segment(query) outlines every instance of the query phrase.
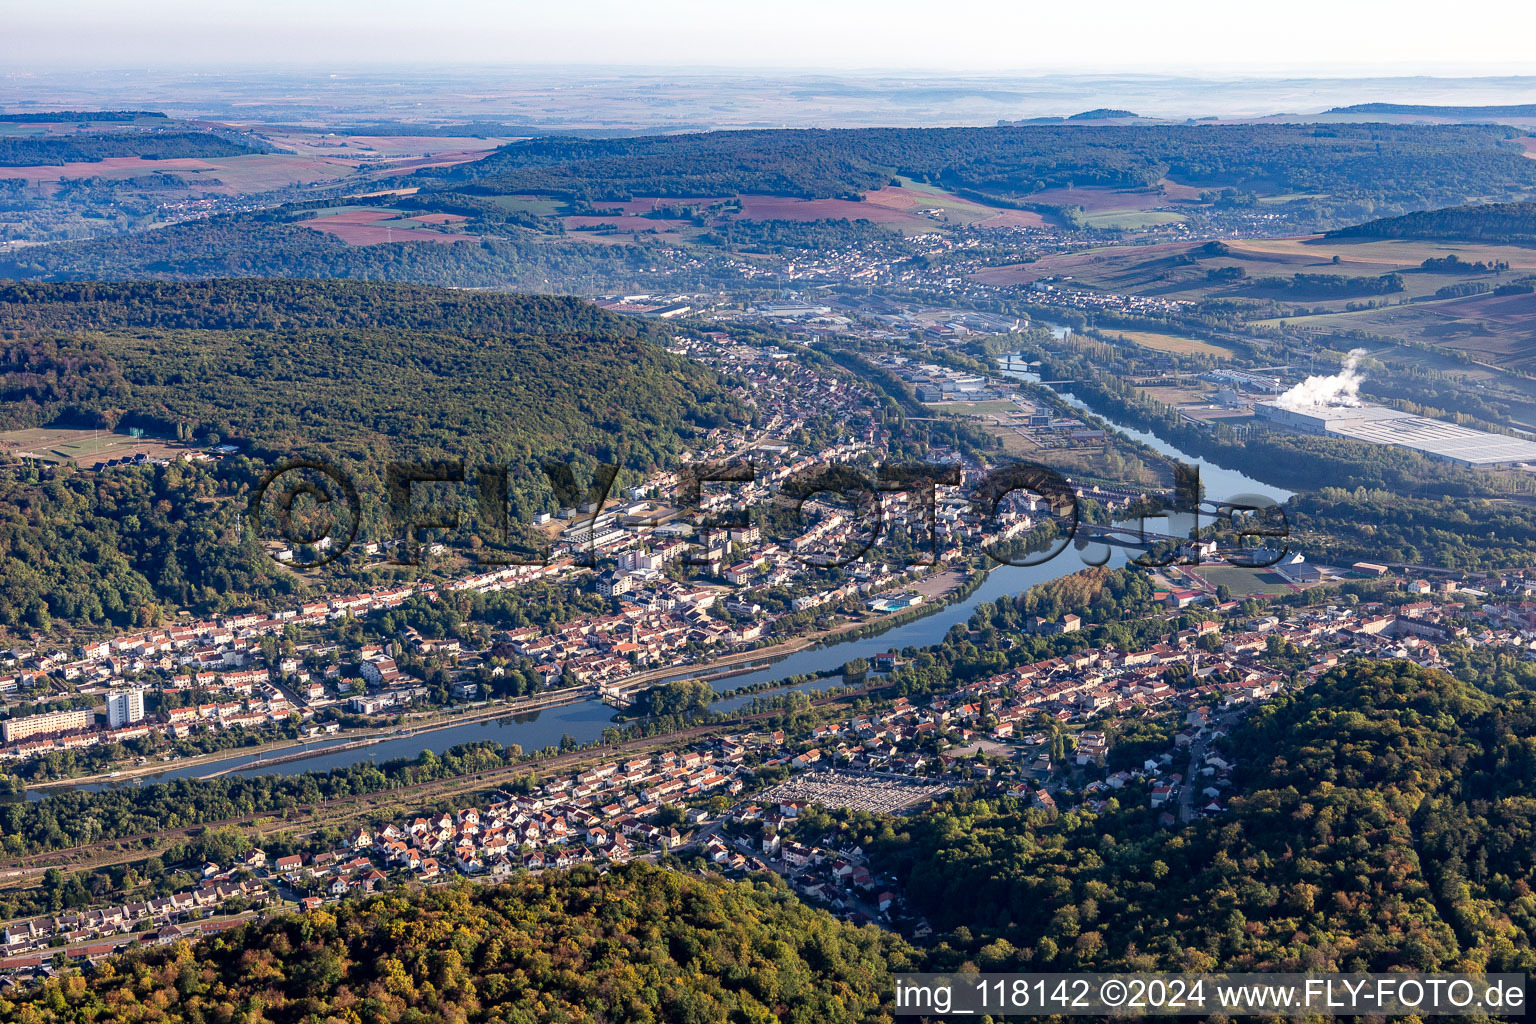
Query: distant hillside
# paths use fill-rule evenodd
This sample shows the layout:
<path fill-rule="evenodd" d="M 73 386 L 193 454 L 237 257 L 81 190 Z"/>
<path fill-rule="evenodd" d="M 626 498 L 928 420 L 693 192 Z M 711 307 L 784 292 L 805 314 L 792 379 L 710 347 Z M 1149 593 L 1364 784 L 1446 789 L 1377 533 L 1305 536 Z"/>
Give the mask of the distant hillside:
<path fill-rule="evenodd" d="M 0 254 L 0 277 L 21 280 L 92 280 L 199 279 L 274 277 L 392 281 L 461 287 L 492 287 L 585 294 L 609 292 L 643 282 L 655 260 L 645 250 L 632 245 L 548 244 L 550 238 L 476 220 L 475 233 L 494 231 L 498 236 L 449 244 L 428 241 L 352 246 L 331 235 L 289 219 L 294 215 L 273 211 L 216 216 L 141 232 L 26 247 Z"/>
<path fill-rule="evenodd" d="M 1449 241 L 1536 245 L 1536 202 L 1471 205 L 1424 211 L 1369 222 L 1328 232 L 1326 237 L 1340 239 L 1359 238 L 1445 240 Z"/>
<path fill-rule="evenodd" d="M 1139 116 L 1132 111 L 1112 108 L 1097 108 L 1068 116 L 1065 120 L 1072 121 L 1135 118 Z"/>
<path fill-rule="evenodd" d="M 78 162 L 98 162 L 110 158 L 133 157 L 156 159 L 223 157 L 269 152 L 271 147 L 206 132 L 105 132 L 75 135 L 16 138 L 0 138 L 0 167 L 55 165 Z"/>
<path fill-rule="evenodd" d="M 1365 103 L 1331 108 L 1325 113 L 1334 114 L 1372 114 L 1428 116 L 1460 118 L 1536 117 L 1536 104 L 1501 105 L 1493 106 L 1446 106 L 1379 103 Z"/>
<path fill-rule="evenodd" d="M 167 114 L 157 111 L 129 110 L 120 111 L 42 111 L 22 113 L 0 114 L 0 123 L 130 123 L 140 119 L 167 119 Z"/>
<path fill-rule="evenodd" d="M 403 121 L 383 121 L 345 124 L 281 124 L 263 123 L 262 130 L 269 133 L 387 137 L 407 136 L 416 137 L 494 137 L 505 138 L 538 137 L 554 135 L 597 138 L 639 135 L 638 129 L 609 128 L 597 129 L 554 129 L 533 125 L 486 121 L 434 124 Z"/>
<path fill-rule="evenodd" d="M 508 145 L 479 161 L 445 172 L 426 171 L 468 190 L 488 194 L 536 193 L 605 200 L 643 196 L 710 197 L 760 193 L 818 198 L 858 195 L 888 182 L 893 172 L 925 181 L 1006 197 L 1021 197 L 1056 186 L 1146 187 L 1167 177 L 1201 187 L 1260 187 L 1350 195 L 1420 206 L 1437 195 L 1452 203 L 1499 183 L 1536 183 L 1536 163 L 1505 143 L 1507 131 L 1491 127 L 1362 125 L 1058 125 L 979 128 L 725 131 L 606 140 L 547 138 Z M 1124 111 L 1090 111 L 1093 116 L 1121 116 Z"/>

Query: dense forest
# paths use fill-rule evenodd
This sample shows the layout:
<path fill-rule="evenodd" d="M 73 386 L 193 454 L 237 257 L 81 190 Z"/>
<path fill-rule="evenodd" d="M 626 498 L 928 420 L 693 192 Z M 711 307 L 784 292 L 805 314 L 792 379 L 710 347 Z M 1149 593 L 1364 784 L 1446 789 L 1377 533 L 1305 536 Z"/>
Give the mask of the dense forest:
<path fill-rule="evenodd" d="M 188 279 L 248 277 L 326 278 L 404 282 L 478 288 L 520 288 L 532 291 L 592 294 L 625 289 L 652 276 L 657 257 L 649 250 L 635 245 L 566 243 L 554 245 L 530 232 L 500 227 L 502 235 L 446 244 L 433 241 L 351 246 L 332 235 L 299 224 L 274 219 L 271 214 L 230 214 L 134 233 L 14 249 L 0 257 L 0 278 L 64 280 Z M 476 197 L 447 196 L 434 207 L 460 210 Z"/>
<path fill-rule="evenodd" d="M 176 465 L 153 471 L 123 471 L 101 474 L 0 469 L 0 629 L 52 630 L 56 624 L 127 628 L 149 624 L 181 607 L 206 615 L 255 603 L 278 602 L 308 592 L 298 575 L 280 571 L 240 522 L 243 492 L 252 477 Z"/>
<path fill-rule="evenodd" d="M 1523 104 L 1471 106 L 1403 104 L 1379 102 L 1372 102 L 1331 108 L 1326 112 L 1332 114 L 1380 114 L 1470 118 L 1516 117 L 1523 118 L 1536 117 L 1536 104 Z"/>
<path fill-rule="evenodd" d="M 601 875 L 589 869 L 524 876 L 503 886 L 462 884 L 414 893 L 394 893 L 247 926 L 200 943 L 139 952 L 112 962 L 88 979 L 79 975 L 47 981 L 39 996 L 16 1002 L 0 999 L 0 1021 L 33 1024 L 262 1020 L 277 1024 L 332 1020 L 391 1022 L 584 1022 L 610 1024 L 772 1024 L 852 1024 L 892 1020 L 879 1006 L 893 971 L 909 970 L 915 953 L 898 938 L 871 926 L 859 929 L 803 905 L 778 881 L 728 883 L 635 864 Z"/>
<path fill-rule="evenodd" d="M 1335 670 L 1317 684 L 1256 710 L 1226 742 L 1241 766 L 1237 790 L 1223 797 L 1228 813 L 1186 828 L 1162 829 L 1137 797 L 1111 801 L 1102 814 L 1068 813 L 1054 818 L 1014 800 L 958 799 L 907 820 L 848 815 L 825 825 L 864 845 L 878 865 L 897 871 L 918 909 L 951 934 L 934 955 L 938 965 L 977 962 L 983 970 L 1451 970 L 1530 971 L 1536 964 L 1536 898 L 1530 890 L 1536 839 L 1536 705 L 1528 688 L 1496 701 L 1470 685 L 1408 663 L 1382 661 Z"/>
<path fill-rule="evenodd" d="M 214 433 L 267 452 L 288 451 L 341 454 L 377 464 L 393 456 L 483 456 L 534 469 L 542 456 L 574 451 L 641 470 L 667 461 L 679 435 L 724 425 L 732 411 L 711 371 L 659 349 L 665 336 L 645 321 L 608 314 L 575 300 L 343 282 L 261 280 L 179 284 L 15 286 L 0 289 L 0 327 L 8 335 L 0 362 L 6 374 L 0 424 L 16 428 L 60 422 L 107 428 L 137 426 L 172 437 L 202 438 Z"/>
<path fill-rule="evenodd" d="M 1405 291 L 1402 274 L 1392 273 L 1371 277 L 1346 277 L 1342 275 L 1295 273 L 1291 277 L 1269 276 L 1253 279 L 1243 289 L 1268 294 L 1278 294 L 1287 300 L 1312 299 L 1331 299 L 1389 294 Z"/>
<path fill-rule="evenodd" d="M 1513 202 L 1462 206 L 1417 212 L 1373 221 L 1328 232 L 1326 237 L 1333 239 L 1416 239 L 1498 244 L 1536 244 L 1536 202 Z"/>
<path fill-rule="evenodd" d="M 55 165 L 79 162 L 95 162 L 114 157 L 139 157 L 150 159 L 229 157 L 271 151 L 268 147 L 207 132 L 179 132 L 129 133 L 104 132 L 64 136 L 0 137 L 0 167 Z"/>
<path fill-rule="evenodd" d="M 495 193 L 533 192 L 597 199 L 622 199 L 638 196 L 720 197 L 743 193 L 854 197 L 888 182 L 893 172 L 948 186 L 1013 198 L 1069 184 L 1146 188 L 1168 177 L 1189 185 L 1278 188 L 1283 191 L 1324 191 L 1405 203 L 1441 195 L 1469 196 L 1536 184 L 1536 166 L 1507 140 L 1510 130 L 1474 126 L 1266 125 L 1202 126 L 1008 126 L 988 128 L 737 131 L 616 139 L 549 138 L 514 144 L 447 174 L 448 182 L 473 191 Z"/>
<path fill-rule="evenodd" d="M 166 119 L 167 115 L 163 112 L 142 110 L 115 110 L 85 111 L 68 110 L 64 111 L 42 111 L 23 113 L 0 114 L 0 123 L 23 123 L 34 124 L 57 123 L 129 123 L 142 119 Z"/>
<path fill-rule="evenodd" d="M 206 467 L 184 464 L 91 474 L 64 467 L 10 467 L 0 471 L 0 625 L 46 626 L 52 618 L 129 625 L 166 608 L 187 607 L 203 613 L 290 594 L 302 587 L 289 573 L 276 573 L 240 526 L 239 512 L 263 473 L 277 458 L 293 456 L 334 461 L 367 499 L 360 514 L 365 539 L 401 536 L 387 513 L 386 468 L 389 461 L 457 461 L 507 470 L 508 514 L 516 523 L 553 506 L 544 460 L 570 461 L 579 477 L 605 462 L 635 475 L 672 462 L 680 447 L 742 415 L 712 370 L 661 350 L 659 327 L 570 300 L 353 282 L 261 281 L 11 286 L 0 288 L 0 430 L 51 425 L 128 430 L 191 444 L 235 442 L 242 452 Z M 458 500 L 468 513 L 465 529 L 501 542 L 500 525 L 474 519 L 478 468 L 470 468 L 464 485 L 438 495 L 439 504 Z"/>

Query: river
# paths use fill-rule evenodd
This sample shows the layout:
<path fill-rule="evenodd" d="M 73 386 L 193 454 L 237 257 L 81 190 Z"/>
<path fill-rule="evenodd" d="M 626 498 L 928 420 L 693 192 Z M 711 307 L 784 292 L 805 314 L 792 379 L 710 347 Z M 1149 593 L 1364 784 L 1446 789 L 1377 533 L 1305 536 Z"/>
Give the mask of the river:
<path fill-rule="evenodd" d="M 714 678 L 710 683 L 718 692 L 803 675 L 820 676 L 792 687 L 814 693 L 840 685 L 841 677 L 821 675 L 841 669 L 848 661 L 902 648 L 937 645 L 952 627 L 968 620 L 976 607 L 1085 568 L 1084 556 L 1108 556 L 1107 566 L 1121 567 L 1131 555 L 1126 548 L 1094 544 L 1082 555 L 1071 546 L 1049 561 L 1029 566 L 999 565 L 969 597 L 875 636 L 829 643 L 791 654 L 753 671 Z M 578 742 L 595 741 L 612 722 L 613 708 L 591 699 L 536 712 L 468 723 L 293 761 L 244 769 L 240 767 L 273 754 L 239 754 L 214 762 L 167 770 L 141 778 L 142 783 L 201 776 L 224 770 L 233 775 L 276 773 L 287 775 L 338 768 L 370 758 L 380 762 L 401 757 L 414 758 L 429 748 L 438 753 L 456 745 L 488 739 L 530 751 L 558 744 L 566 734 Z M 1208 495 L 1223 500 L 1259 494 L 1283 503 L 1292 493 L 1186 453 L 1153 435 L 1100 416 L 1116 430 L 1188 465 L 1198 466 Z M 724 699 L 715 706 L 729 712 L 748 703 L 755 697 L 785 692 L 781 689 Z M 1091 411 L 1069 391 L 1055 391 L 1073 407 Z M 134 783 L 109 781 L 77 787 L 89 791 Z M 344 738 L 316 742 L 317 750 L 349 742 Z M 1008 375 L 1036 384 L 1038 375 L 1013 372 Z M 45 792 L 29 790 L 28 799 L 38 799 Z M 667 678 L 691 678 L 689 672 Z"/>

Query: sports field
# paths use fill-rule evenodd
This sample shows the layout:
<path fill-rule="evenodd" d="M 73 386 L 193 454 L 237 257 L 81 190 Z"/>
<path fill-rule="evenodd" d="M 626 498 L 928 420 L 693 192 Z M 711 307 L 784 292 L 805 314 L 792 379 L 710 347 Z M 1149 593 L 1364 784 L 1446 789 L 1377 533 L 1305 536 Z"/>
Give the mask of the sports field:
<path fill-rule="evenodd" d="M 947 412 L 963 414 L 994 415 L 1007 415 L 1019 412 L 1018 406 L 1013 401 L 999 400 L 970 402 L 960 401 L 924 403 L 930 408 Z"/>
<path fill-rule="evenodd" d="M 160 438 L 133 438 L 126 434 L 99 430 L 68 428 L 30 428 L 0 432 L 0 452 L 14 458 L 32 458 L 53 463 L 72 463 L 89 467 L 96 462 L 133 456 L 142 453 L 151 458 L 174 458 L 192 447 Z"/>
<path fill-rule="evenodd" d="M 1181 214 L 1169 211 L 1108 210 L 1087 214 L 1084 218 L 1084 223 L 1090 227 L 1106 229 L 1135 230 L 1181 222 L 1187 219 Z"/>
<path fill-rule="evenodd" d="M 1139 345 L 1172 354 L 1205 355 L 1220 359 L 1229 359 L 1233 356 L 1230 350 L 1214 343 L 1186 336 L 1149 331 L 1116 330 L 1109 333 L 1113 337 L 1124 337 Z"/>
<path fill-rule="evenodd" d="M 1235 598 L 1257 595 L 1275 595 L 1291 593 L 1293 588 L 1271 570 L 1245 568 L 1217 563 L 1195 567 L 1190 567 L 1187 571 L 1197 574 L 1213 587 L 1227 586 Z"/>

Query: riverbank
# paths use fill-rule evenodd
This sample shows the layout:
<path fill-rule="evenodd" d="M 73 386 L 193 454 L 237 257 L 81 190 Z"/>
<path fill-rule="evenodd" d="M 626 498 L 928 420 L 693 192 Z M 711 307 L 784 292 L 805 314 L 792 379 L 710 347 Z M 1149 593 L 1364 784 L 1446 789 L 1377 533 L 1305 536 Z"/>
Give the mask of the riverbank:
<path fill-rule="evenodd" d="M 863 621 L 852 622 L 790 639 L 770 646 L 739 652 L 712 660 L 701 666 L 699 672 L 679 671 L 677 666 L 664 667 L 627 677 L 620 686 L 626 690 L 653 683 L 691 679 L 713 681 L 768 668 L 794 654 L 839 642 L 835 639 L 860 630 L 889 630 L 921 617 L 937 613 L 957 601 L 963 601 L 973 587 L 980 584 L 957 569 L 947 569 L 920 579 L 917 589 L 928 588 L 924 596 L 935 592 L 934 582 L 946 580 L 936 591 L 937 595 L 916 607 L 888 613 Z"/>
<path fill-rule="evenodd" d="M 777 710 L 732 715 L 716 722 L 687 726 L 667 733 L 608 742 L 592 742 L 567 752 L 524 752 L 510 763 L 464 774 L 352 793 L 313 805 L 276 811 L 260 810 L 237 816 L 170 827 L 163 830 L 115 837 L 68 848 L 0 859 L 0 889 L 28 885 L 30 878 L 51 867 L 72 870 L 97 869 L 111 865 L 138 862 L 162 852 L 168 846 L 212 828 L 235 827 L 258 843 L 277 834 L 301 838 L 323 827 L 344 829 L 355 822 L 376 820 L 396 809 L 416 810 L 446 800 L 471 799 L 503 788 L 530 774 L 570 773 L 621 757 L 674 748 L 679 744 L 720 736 L 771 718 Z M 880 687 L 856 687 L 831 696 L 814 698 L 812 704 L 836 712 Z"/>
<path fill-rule="evenodd" d="M 597 700 L 598 687 L 588 686 L 552 692 L 513 703 L 492 704 L 450 715 L 432 715 L 376 728 L 351 730 L 324 739 L 288 740 L 122 769 L 117 775 L 101 774 L 28 786 L 27 799 L 36 800 L 53 793 L 79 789 L 87 791 L 184 778 L 210 778 L 273 772 L 289 774 L 338 768 L 364 757 L 380 759 L 416 756 L 426 746 L 421 737 L 442 734 L 431 745 L 435 750 L 485 740 L 534 750 L 566 741 L 590 742 L 612 725 L 613 708 Z M 801 673 L 776 670 L 787 660 L 835 650 L 843 643 L 859 649 L 870 635 L 908 629 L 964 602 L 989 575 L 980 571 L 965 575 L 959 569 L 945 569 L 924 579 L 930 589 L 943 579 L 942 598 L 905 610 L 795 638 L 775 646 L 733 653 L 698 666 L 711 680 L 746 678 L 749 685 L 764 677 L 783 678 Z M 669 679 L 696 678 L 693 674 L 670 665 L 628 678 L 626 685 L 636 687 Z M 844 661 L 869 654 L 853 649 L 844 660 L 817 666 L 808 676 L 825 676 L 827 668 L 840 669 Z M 919 646 L 929 640 L 918 636 Z"/>
<path fill-rule="evenodd" d="M 252 759 L 199 778 L 212 778 L 257 766 L 270 766 L 332 754 L 375 744 L 396 738 L 407 738 L 495 719 L 535 713 L 592 699 L 596 694 L 596 687 L 583 686 L 553 692 L 522 700 L 484 705 L 449 715 L 437 714 L 383 726 L 351 730 L 326 737 L 281 740 L 165 761 L 155 761 L 110 772 L 65 779 L 54 779 L 27 785 L 28 792 L 44 795 L 49 791 L 128 783 L 138 779 L 248 758 Z"/>
<path fill-rule="evenodd" d="M 549 693 L 515 703 L 494 704 L 451 715 L 424 715 L 414 721 L 375 729 L 349 731 L 327 740 L 288 740 L 170 762 L 158 762 L 86 778 L 52 781 L 29 787 L 28 799 L 72 788 L 105 788 L 150 778 L 190 778 L 221 761 L 231 763 L 217 775 L 322 771 L 349 765 L 364 756 L 386 759 L 415 756 L 428 745 L 420 737 L 432 733 L 434 750 L 486 740 L 530 750 L 595 740 L 613 725 L 613 709 L 597 701 L 595 686 Z M 821 686 L 848 662 L 893 650 L 937 645 L 953 626 L 966 622 L 979 604 L 1017 594 L 1085 568 L 1069 545 L 1049 562 L 1025 566 L 990 564 L 968 571 L 957 567 L 930 574 L 915 584 L 929 593 L 939 580 L 949 581 L 938 596 L 910 609 L 843 624 L 767 647 L 735 652 L 689 668 L 661 667 L 630 677 L 625 683 L 635 687 L 671 680 L 705 677 L 711 684 L 728 679 L 735 682 L 731 702 L 772 690 Z M 1199 466 L 1211 491 L 1223 497 L 1263 491 L 1267 485 L 1189 456 L 1158 438 L 1106 419 L 1107 424 L 1179 460 Z M 1109 568 L 1125 564 L 1126 550 L 1116 547 L 1108 551 Z"/>

